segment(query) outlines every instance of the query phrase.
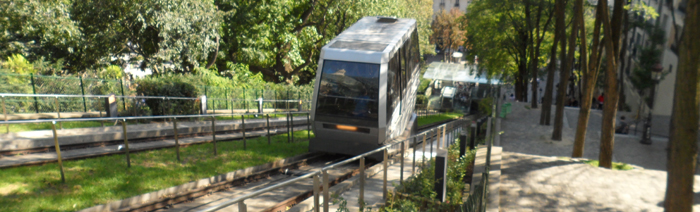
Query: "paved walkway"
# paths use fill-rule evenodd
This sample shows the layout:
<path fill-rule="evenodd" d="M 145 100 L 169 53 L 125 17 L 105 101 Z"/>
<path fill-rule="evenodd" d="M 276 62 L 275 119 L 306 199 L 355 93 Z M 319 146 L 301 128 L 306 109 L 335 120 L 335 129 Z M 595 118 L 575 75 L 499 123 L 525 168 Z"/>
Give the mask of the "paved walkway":
<path fill-rule="evenodd" d="M 501 140 L 503 148 L 503 165 L 501 181 L 500 200 L 501 211 L 663 211 L 663 203 L 666 187 L 666 155 L 665 148 L 668 141 L 664 139 L 655 139 L 653 145 L 642 145 L 636 136 L 619 135 L 615 138 L 614 161 L 637 165 L 637 169 L 626 171 L 610 170 L 572 161 L 568 158 L 572 153 L 577 113 L 577 109 L 566 109 L 566 120 L 571 128 L 565 127 L 563 131 L 563 141 L 551 141 L 552 126 L 539 126 L 539 109 L 526 109 L 522 103 L 514 103 L 513 112 L 502 122 L 504 133 Z M 584 158 L 598 159 L 601 116 L 600 111 L 593 111 L 588 128 Z M 700 204 L 700 176 L 696 176 L 695 187 L 695 202 Z M 696 204 L 694 210 L 700 211 L 700 205 Z"/>

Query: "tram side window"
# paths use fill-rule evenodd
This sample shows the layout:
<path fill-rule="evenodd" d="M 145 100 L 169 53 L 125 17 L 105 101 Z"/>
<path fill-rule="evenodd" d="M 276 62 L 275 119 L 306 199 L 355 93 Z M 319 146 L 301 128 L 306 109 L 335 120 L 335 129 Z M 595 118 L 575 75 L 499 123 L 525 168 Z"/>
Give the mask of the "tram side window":
<path fill-rule="evenodd" d="M 418 70 L 417 67 L 419 66 L 420 62 L 420 57 L 419 40 L 417 32 L 418 31 L 414 29 L 414 30 L 411 35 L 411 54 L 412 64 L 411 69 L 414 73 Z"/>
<path fill-rule="evenodd" d="M 399 82 L 397 79 L 399 75 L 400 65 L 399 59 L 396 53 L 390 60 L 388 65 L 387 78 L 387 102 L 386 100 L 387 108 L 387 122 L 388 124 L 391 120 L 393 112 L 396 107 L 398 103 L 399 95 L 398 97 L 399 91 Z"/>

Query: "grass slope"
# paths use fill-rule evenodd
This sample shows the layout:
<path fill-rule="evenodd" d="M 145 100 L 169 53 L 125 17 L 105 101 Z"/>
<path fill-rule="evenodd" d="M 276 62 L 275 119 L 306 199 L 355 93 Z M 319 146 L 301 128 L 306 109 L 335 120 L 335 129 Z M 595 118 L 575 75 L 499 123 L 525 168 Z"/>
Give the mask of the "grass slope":
<path fill-rule="evenodd" d="M 125 155 L 113 155 L 88 159 L 64 162 L 66 181 L 65 185 L 60 182 L 60 174 L 57 163 L 38 166 L 8 168 L 0 171 L 0 211 L 74 211 L 101 204 L 186 183 L 195 180 L 248 167 L 262 164 L 304 153 L 308 151 L 308 141 L 287 143 L 287 138 L 285 134 L 272 136 L 272 145 L 268 145 L 265 137 L 247 140 L 247 150 L 243 150 L 243 141 L 227 142 L 218 142 L 219 156 L 212 155 L 213 144 L 202 144 L 180 148 L 181 162 L 177 162 L 174 148 L 162 149 L 131 154 L 131 168 L 126 168 Z M 307 131 L 297 131 L 294 135 L 296 141 L 306 140 Z"/>
<path fill-rule="evenodd" d="M 463 114 L 458 112 L 448 112 L 450 113 L 445 113 L 420 117 L 418 117 L 418 126 L 421 126 L 433 123 L 457 118 L 463 116 Z"/>

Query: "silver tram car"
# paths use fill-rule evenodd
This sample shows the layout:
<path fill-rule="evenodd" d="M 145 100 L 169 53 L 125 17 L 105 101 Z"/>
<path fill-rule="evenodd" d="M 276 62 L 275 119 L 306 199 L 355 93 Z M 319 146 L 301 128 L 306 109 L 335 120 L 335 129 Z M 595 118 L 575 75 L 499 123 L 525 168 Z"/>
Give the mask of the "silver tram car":
<path fill-rule="evenodd" d="M 420 60 L 419 41 L 415 20 L 386 17 L 363 17 L 322 48 L 316 77 L 312 109 L 313 129 L 316 136 L 309 142 L 309 151 L 355 155 L 364 153 L 380 147 L 394 139 L 406 136 L 412 127 L 415 120 L 414 110 L 417 90 L 419 83 L 419 70 Z"/>

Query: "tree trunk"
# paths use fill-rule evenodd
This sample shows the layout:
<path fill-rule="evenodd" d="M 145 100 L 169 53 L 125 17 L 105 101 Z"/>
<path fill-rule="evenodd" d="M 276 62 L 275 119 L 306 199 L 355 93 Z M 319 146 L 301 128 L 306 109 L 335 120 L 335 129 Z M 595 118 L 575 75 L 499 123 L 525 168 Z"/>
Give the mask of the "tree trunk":
<path fill-rule="evenodd" d="M 559 40 L 563 37 L 560 32 L 565 28 L 564 23 L 564 10 L 562 9 L 564 6 L 564 0 L 555 0 L 555 19 L 554 40 L 551 51 L 550 56 L 550 62 L 548 68 L 548 72 L 546 85 L 543 103 L 541 113 L 540 121 L 540 125 L 550 125 L 551 117 L 552 98 L 553 90 L 553 80 L 555 72 L 557 61 L 556 53 Z"/>
<path fill-rule="evenodd" d="M 566 51 L 566 30 L 563 26 L 560 33 L 562 34 L 560 53 L 560 57 L 562 61 L 562 64 L 560 72 L 560 78 L 559 87 L 557 93 L 557 103 L 556 107 L 554 125 L 553 129 L 552 140 L 561 141 L 562 139 L 564 104 L 566 96 L 570 74 L 571 71 L 569 65 L 573 61 L 574 51 L 575 47 L 576 33 L 578 29 L 578 25 L 576 21 L 571 24 L 572 26 L 571 34 L 569 38 L 569 45 L 568 54 Z M 564 15 L 561 19 L 565 19 Z"/>
<path fill-rule="evenodd" d="M 675 87 L 670 137 L 670 154 L 669 152 L 667 187 L 664 205 L 666 211 L 692 212 L 694 192 L 693 194 L 694 170 L 696 164 L 698 127 L 698 108 L 700 100 L 699 82 L 700 62 L 697 58 L 700 53 L 700 43 L 694 35 L 700 34 L 700 0 L 689 0 L 687 4 L 687 15 L 685 21 L 685 32 L 679 47 L 679 59 Z"/>
<path fill-rule="evenodd" d="M 625 58 L 627 53 L 628 45 L 628 24 L 629 14 L 625 13 L 623 18 L 623 31 L 626 33 L 623 33 L 624 38 L 622 40 L 622 45 L 620 49 L 619 60 L 619 75 L 620 79 L 618 84 L 619 90 L 619 101 L 622 103 L 618 105 L 618 110 L 625 110 L 626 100 L 623 83 L 624 83 L 625 74 L 624 72 L 628 64 L 625 63 Z"/>
<path fill-rule="evenodd" d="M 603 111 L 603 117 L 601 131 L 601 140 L 599 160 L 599 167 L 612 168 L 612 160 L 614 145 L 615 122 L 617 110 L 618 98 L 617 67 L 617 61 L 619 49 L 619 42 L 623 10 L 624 0 L 615 0 L 614 14 L 612 20 L 608 20 L 608 7 L 603 7 L 602 20 L 604 36 L 612 39 L 605 39 L 605 46 L 607 58 L 606 77 L 606 86 L 605 93 L 606 93 Z M 599 4 L 607 5 L 607 0 L 601 0 Z"/>

